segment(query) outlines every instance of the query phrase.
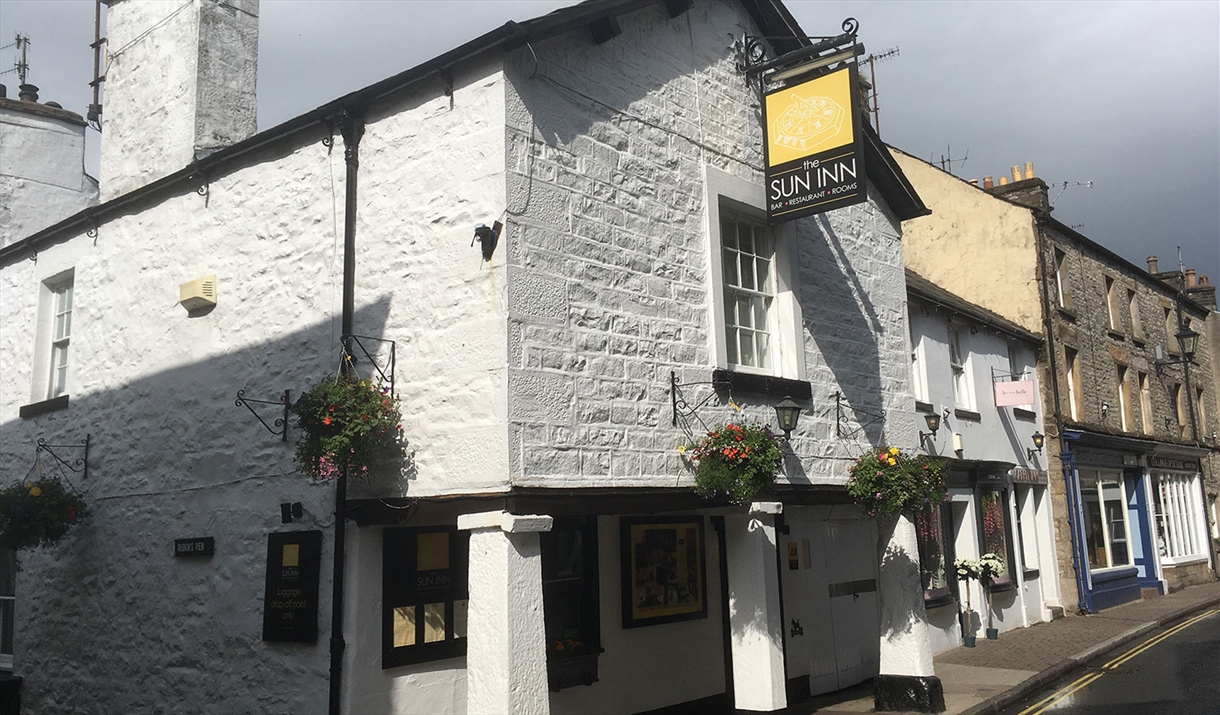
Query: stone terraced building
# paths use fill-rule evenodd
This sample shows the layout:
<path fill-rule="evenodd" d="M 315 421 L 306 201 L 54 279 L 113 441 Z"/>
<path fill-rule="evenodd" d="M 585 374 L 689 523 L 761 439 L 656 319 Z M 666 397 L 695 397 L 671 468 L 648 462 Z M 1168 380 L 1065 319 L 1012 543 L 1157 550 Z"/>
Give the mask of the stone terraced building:
<path fill-rule="evenodd" d="M 870 679 L 936 691 L 910 522 L 881 529 L 849 502 L 844 487 L 852 460 L 882 443 L 915 450 L 901 223 L 927 211 L 871 128 L 860 129 L 868 201 L 773 227 L 766 222 L 759 96 L 739 67 L 749 37 L 774 57 L 810 44 L 779 0 L 712 2 L 597 0 L 496 30 L 427 62 L 256 134 L 254 123 L 257 0 L 109 1 L 107 21 L 112 58 L 107 71 L 99 204 L 0 248 L 0 458 L 5 482 L 61 474 L 85 497 L 90 515 L 59 544 L 21 552 L 15 592 L 14 668 L 29 712 L 322 712 L 439 712 L 624 713 L 675 707 L 777 711 L 795 699 Z M 339 367 L 347 344 L 362 378 L 383 380 L 401 402 L 403 440 L 368 478 L 314 486 L 297 470 L 286 404 Z M 695 496 L 691 468 L 677 448 L 702 434 L 702 424 L 775 420 L 774 406 L 788 396 L 802 408 L 775 490 L 746 507 L 709 504 Z M 744 291 L 760 313 L 734 311 Z M 902 557 L 879 565 L 879 545 Z"/>

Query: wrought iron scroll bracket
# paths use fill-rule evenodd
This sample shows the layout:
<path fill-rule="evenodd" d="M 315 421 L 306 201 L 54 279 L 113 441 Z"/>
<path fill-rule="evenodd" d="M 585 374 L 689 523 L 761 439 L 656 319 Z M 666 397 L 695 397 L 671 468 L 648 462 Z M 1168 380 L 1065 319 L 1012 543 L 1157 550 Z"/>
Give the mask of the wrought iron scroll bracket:
<path fill-rule="evenodd" d="M 88 479 L 88 459 L 91 440 L 91 434 L 87 434 L 85 439 L 79 444 L 51 444 L 41 438 L 37 441 L 36 455 L 45 452 L 57 461 L 62 474 L 64 468 L 72 472 L 81 474 L 84 479 Z M 82 456 L 70 461 L 59 456 L 55 451 L 56 449 L 63 450 L 77 449 L 82 451 Z"/>
<path fill-rule="evenodd" d="M 885 419 L 885 410 L 874 411 L 852 406 L 841 392 L 837 391 L 834 395 L 836 403 L 836 437 L 847 437 L 852 436 L 862 431 L 867 427 Z M 848 411 L 852 413 L 856 427 L 852 429 L 847 426 L 849 418 Z M 866 419 L 862 420 L 862 414 Z"/>
<path fill-rule="evenodd" d="M 290 390 L 285 390 L 279 400 L 263 400 L 245 397 L 245 390 L 239 390 L 236 395 L 235 406 L 245 406 L 272 435 L 281 436 L 281 441 L 287 442 L 287 427 L 290 405 Z M 282 417 L 276 419 L 272 424 L 268 424 L 250 403 L 270 405 L 278 405 L 282 407 Z"/>
<path fill-rule="evenodd" d="M 704 430 L 710 429 L 699 415 L 698 410 L 716 397 L 716 390 L 723 388 L 731 390 L 731 383 L 724 381 L 704 381 L 684 383 L 679 382 L 676 372 L 671 371 L 671 382 L 670 386 L 672 414 L 671 424 L 675 427 L 681 427 L 688 435 L 692 433 L 690 427 L 692 419 L 700 424 Z M 710 385 L 713 389 L 706 396 L 692 403 L 683 393 L 683 388 L 692 387 L 700 385 Z"/>
<path fill-rule="evenodd" d="M 395 387 L 394 376 L 396 372 L 396 343 L 392 340 L 356 335 L 344 335 L 341 340 L 345 346 L 351 345 L 347 350 L 354 362 L 361 356 L 371 364 L 376 373 L 383 383 L 389 383 L 391 396 L 395 394 Z M 380 363 L 369 348 L 372 343 L 380 343 L 389 347 L 388 357 L 382 359 Z"/>

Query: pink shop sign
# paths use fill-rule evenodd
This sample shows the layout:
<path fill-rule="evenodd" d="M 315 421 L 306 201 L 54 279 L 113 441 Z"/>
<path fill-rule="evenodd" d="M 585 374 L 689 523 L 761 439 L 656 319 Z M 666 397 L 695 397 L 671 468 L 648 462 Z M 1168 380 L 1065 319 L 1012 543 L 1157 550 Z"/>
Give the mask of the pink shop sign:
<path fill-rule="evenodd" d="M 1028 405 L 1035 405 L 1035 393 L 1033 380 L 1021 380 L 1019 381 L 1007 381 L 995 383 L 995 403 L 997 407 Z"/>

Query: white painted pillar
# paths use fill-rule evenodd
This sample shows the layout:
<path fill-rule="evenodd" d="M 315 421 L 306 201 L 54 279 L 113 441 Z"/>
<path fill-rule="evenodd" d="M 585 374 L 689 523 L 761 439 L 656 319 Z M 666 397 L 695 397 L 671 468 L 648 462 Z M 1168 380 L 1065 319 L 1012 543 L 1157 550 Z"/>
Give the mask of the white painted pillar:
<path fill-rule="evenodd" d="M 945 709 L 941 685 L 934 672 L 933 655 L 923 599 L 916 528 L 913 521 L 904 515 L 879 522 L 880 665 L 878 677 L 875 681 L 875 706 L 877 710 L 917 710 L 923 712 L 939 712 Z"/>
<path fill-rule="evenodd" d="M 543 608 L 541 558 L 539 532 L 551 530 L 551 516 L 530 515 L 520 516 L 501 511 L 461 515 L 458 519 L 458 528 L 471 531 L 469 550 L 469 595 L 467 661 L 467 712 L 473 715 L 549 715 Z"/>
<path fill-rule="evenodd" d="M 782 502 L 757 502 L 751 505 L 749 515 L 726 515 L 725 521 L 733 679 L 736 709 L 767 712 L 786 708 L 786 679 L 783 654 L 783 624 L 780 611 L 781 599 L 777 568 L 777 547 L 774 516 L 782 512 Z"/>

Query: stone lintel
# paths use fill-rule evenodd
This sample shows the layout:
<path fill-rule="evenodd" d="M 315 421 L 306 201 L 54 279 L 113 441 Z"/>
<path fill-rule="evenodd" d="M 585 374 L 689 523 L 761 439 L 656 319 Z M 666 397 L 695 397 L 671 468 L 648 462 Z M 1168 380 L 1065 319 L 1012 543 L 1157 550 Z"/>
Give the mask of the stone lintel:
<path fill-rule="evenodd" d="M 551 530 L 553 522 L 553 517 L 545 515 L 516 515 L 503 511 L 484 512 L 460 515 L 457 522 L 458 528 L 462 530 L 473 530 L 500 529 L 507 533 L 547 532 Z"/>
<path fill-rule="evenodd" d="M 751 502 L 749 509 L 750 515 L 765 514 L 777 515 L 783 513 L 783 503 L 778 501 L 768 501 L 764 502 Z"/>

